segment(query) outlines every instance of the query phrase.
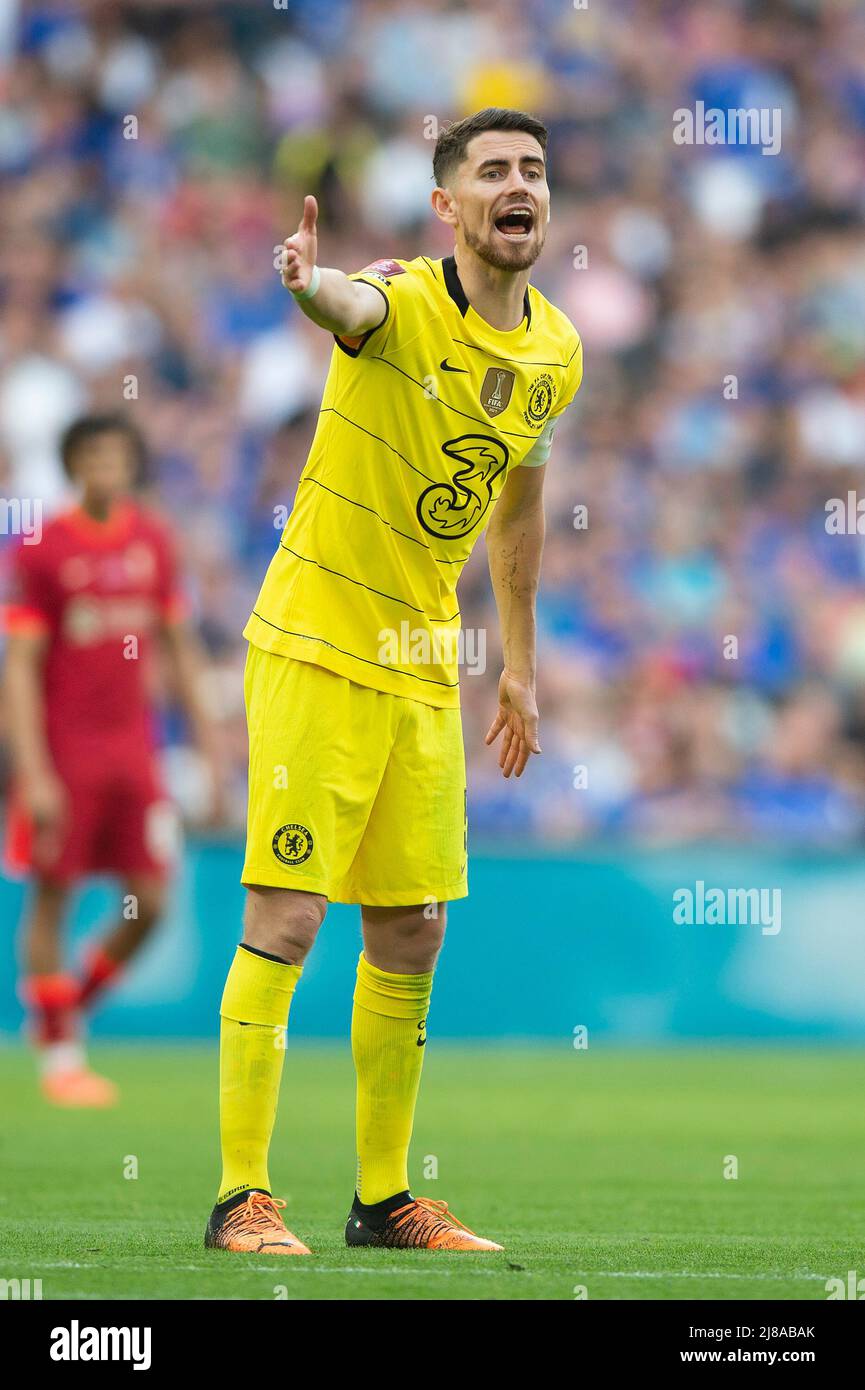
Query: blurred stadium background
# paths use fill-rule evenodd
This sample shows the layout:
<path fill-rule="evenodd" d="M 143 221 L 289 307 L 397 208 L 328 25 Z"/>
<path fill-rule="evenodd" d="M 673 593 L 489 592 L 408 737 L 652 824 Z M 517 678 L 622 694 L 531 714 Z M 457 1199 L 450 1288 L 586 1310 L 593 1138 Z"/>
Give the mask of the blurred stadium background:
<path fill-rule="evenodd" d="M 519 785 L 505 785 L 483 744 L 500 664 L 483 546 L 462 578 L 464 625 L 489 632 L 486 673 L 463 675 L 473 873 L 471 899 L 455 908 L 435 1006 L 440 1035 L 567 1037 L 581 1023 L 616 1039 L 783 1036 L 845 1039 L 864 1035 L 862 904 L 865 892 L 865 537 L 827 534 L 825 502 L 858 487 L 865 455 L 865 11 L 852 0 L 571 4 L 568 0 L 288 0 L 288 4 L 1 2 L 0 17 L 0 495 L 64 503 L 56 440 L 80 409 L 127 407 L 150 441 L 150 498 L 181 526 L 193 607 L 208 654 L 208 688 L 233 768 L 232 824 L 216 837 L 202 832 L 202 774 L 167 697 L 163 717 L 167 769 L 187 822 L 188 848 L 168 922 L 95 1024 L 105 1034 L 214 1036 L 216 1003 L 238 929 L 245 784 L 241 630 L 275 542 L 274 507 L 290 505 L 312 433 L 331 346 L 291 303 L 273 270 L 273 247 L 295 228 L 306 191 L 321 202 L 321 262 L 354 270 L 379 257 L 448 254 L 450 242 L 428 209 L 433 126 L 485 105 L 525 106 L 549 122 L 553 220 L 535 283 L 576 322 L 585 342 L 586 378 L 548 468 L 548 537 L 539 610 L 543 756 Z M 353 968 L 351 913 L 336 909 L 307 969 L 298 1032 L 346 1035 Z M 782 889 L 782 929 L 672 925 L 672 891 L 700 879 L 711 885 Z M 783 148 L 677 146 L 672 112 L 701 100 L 709 107 L 781 109 Z M 24 889 L 0 880 L 0 1030 L 17 1033 L 13 938 Z M 460 1005 L 463 983 L 482 965 L 490 988 L 468 1024 Z M 84 932 L 108 901 L 97 887 L 78 906 L 75 931 Z M 541 963 L 526 980 L 527 941 Z M 738 637 L 738 658 L 724 658 L 726 636 Z M 577 506 L 588 507 L 588 528 L 574 528 Z M 15 540 L 0 534 L 0 565 Z"/>

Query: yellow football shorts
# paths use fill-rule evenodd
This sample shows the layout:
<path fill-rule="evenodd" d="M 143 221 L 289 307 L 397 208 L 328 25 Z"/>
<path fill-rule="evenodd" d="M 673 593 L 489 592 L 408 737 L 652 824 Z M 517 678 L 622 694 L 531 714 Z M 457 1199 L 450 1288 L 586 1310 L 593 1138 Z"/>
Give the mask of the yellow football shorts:
<path fill-rule="evenodd" d="M 378 906 L 408 906 L 456 899 L 467 895 L 465 761 L 459 709 L 440 708 L 365 687 L 314 664 L 271 653 L 250 644 L 246 662 L 245 693 L 250 752 L 247 844 L 243 883 L 291 888 L 323 894 L 331 901 Z"/>

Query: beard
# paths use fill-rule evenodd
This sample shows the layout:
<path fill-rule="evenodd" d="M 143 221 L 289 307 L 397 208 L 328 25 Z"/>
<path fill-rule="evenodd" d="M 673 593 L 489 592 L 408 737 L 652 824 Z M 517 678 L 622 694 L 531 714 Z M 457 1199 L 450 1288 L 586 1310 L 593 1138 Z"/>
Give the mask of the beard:
<path fill-rule="evenodd" d="M 463 227 L 463 233 L 466 244 L 478 257 L 492 268 L 503 271 L 516 272 L 530 268 L 537 260 L 543 248 L 546 233 L 544 229 L 530 241 L 507 246 L 487 240 Z"/>

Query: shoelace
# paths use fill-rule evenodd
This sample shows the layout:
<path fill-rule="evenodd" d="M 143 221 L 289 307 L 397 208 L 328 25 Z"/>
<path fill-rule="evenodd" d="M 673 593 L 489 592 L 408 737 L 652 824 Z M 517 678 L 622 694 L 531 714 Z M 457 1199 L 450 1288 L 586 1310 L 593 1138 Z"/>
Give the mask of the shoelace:
<path fill-rule="evenodd" d="M 415 1208 L 421 1208 L 432 1220 L 435 1228 L 458 1228 L 472 1235 L 476 1235 L 449 1210 L 447 1202 L 434 1199 L 420 1198 L 414 1200 L 411 1204 L 394 1212 L 392 1217 L 396 1230 L 402 1230 L 412 1225 L 419 1218 Z M 421 1226 L 428 1223 L 420 1221 Z"/>
<path fill-rule="evenodd" d="M 248 1223 L 251 1227 L 260 1229 L 269 1226 L 282 1224 L 276 1213 L 287 1206 L 283 1199 L 274 1198 L 262 1192 L 252 1192 L 243 1204 L 230 1213 L 226 1219 L 226 1225 L 233 1225 L 239 1222 Z"/>

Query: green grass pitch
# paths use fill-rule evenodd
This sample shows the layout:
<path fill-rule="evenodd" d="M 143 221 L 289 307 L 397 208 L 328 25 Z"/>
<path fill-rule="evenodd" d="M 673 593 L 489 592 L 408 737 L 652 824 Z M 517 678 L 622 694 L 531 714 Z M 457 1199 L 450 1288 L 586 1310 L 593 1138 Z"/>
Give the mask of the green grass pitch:
<path fill-rule="evenodd" d="M 863 1057 L 851 1051 L 720 1047 L 661 1051 L 522 1047 L 469 1049 L 437 1043 L 427 1058 L 411 1160 L 413 1192 L 447 1200 L 465 1224 L 506 1244 L 505 1254 L 474 1256 L 346 1249 L 342 1235 L 353 1177 L 353 1071 L 348 1047 L 295 1043 L 287 1053 L 280 1114 L 271 1154 L 274 1192 L 288 1198 L 287 1222 L 315 1251 L 313 1258 L 277 1259 L 204 1251 L 201 1238 L 217 1180 L 216 1050 L 199 1046 L 101 1045 L 93 1049 L 95 1062 L 122 1085 L 122 1104 L 112 1113 L 71 1113 L 52 1110 L 35 1094 L 32 1059 L 18 1046 L 0 1050 L 0 1278 L 41 1278 L 44 1299 L 573 1299 L 579 1285 L 596 1299 L 825 1300 L 825 1280 L 856 1268 L 865 1276 Z M 738 1179 L 723 1178 L 726 1155 L 738 1159 Z M 438 1178 L 422 1175 L 435 1161 Z M 136 1160 L 138 1178 L 124 1177 Z"/>

